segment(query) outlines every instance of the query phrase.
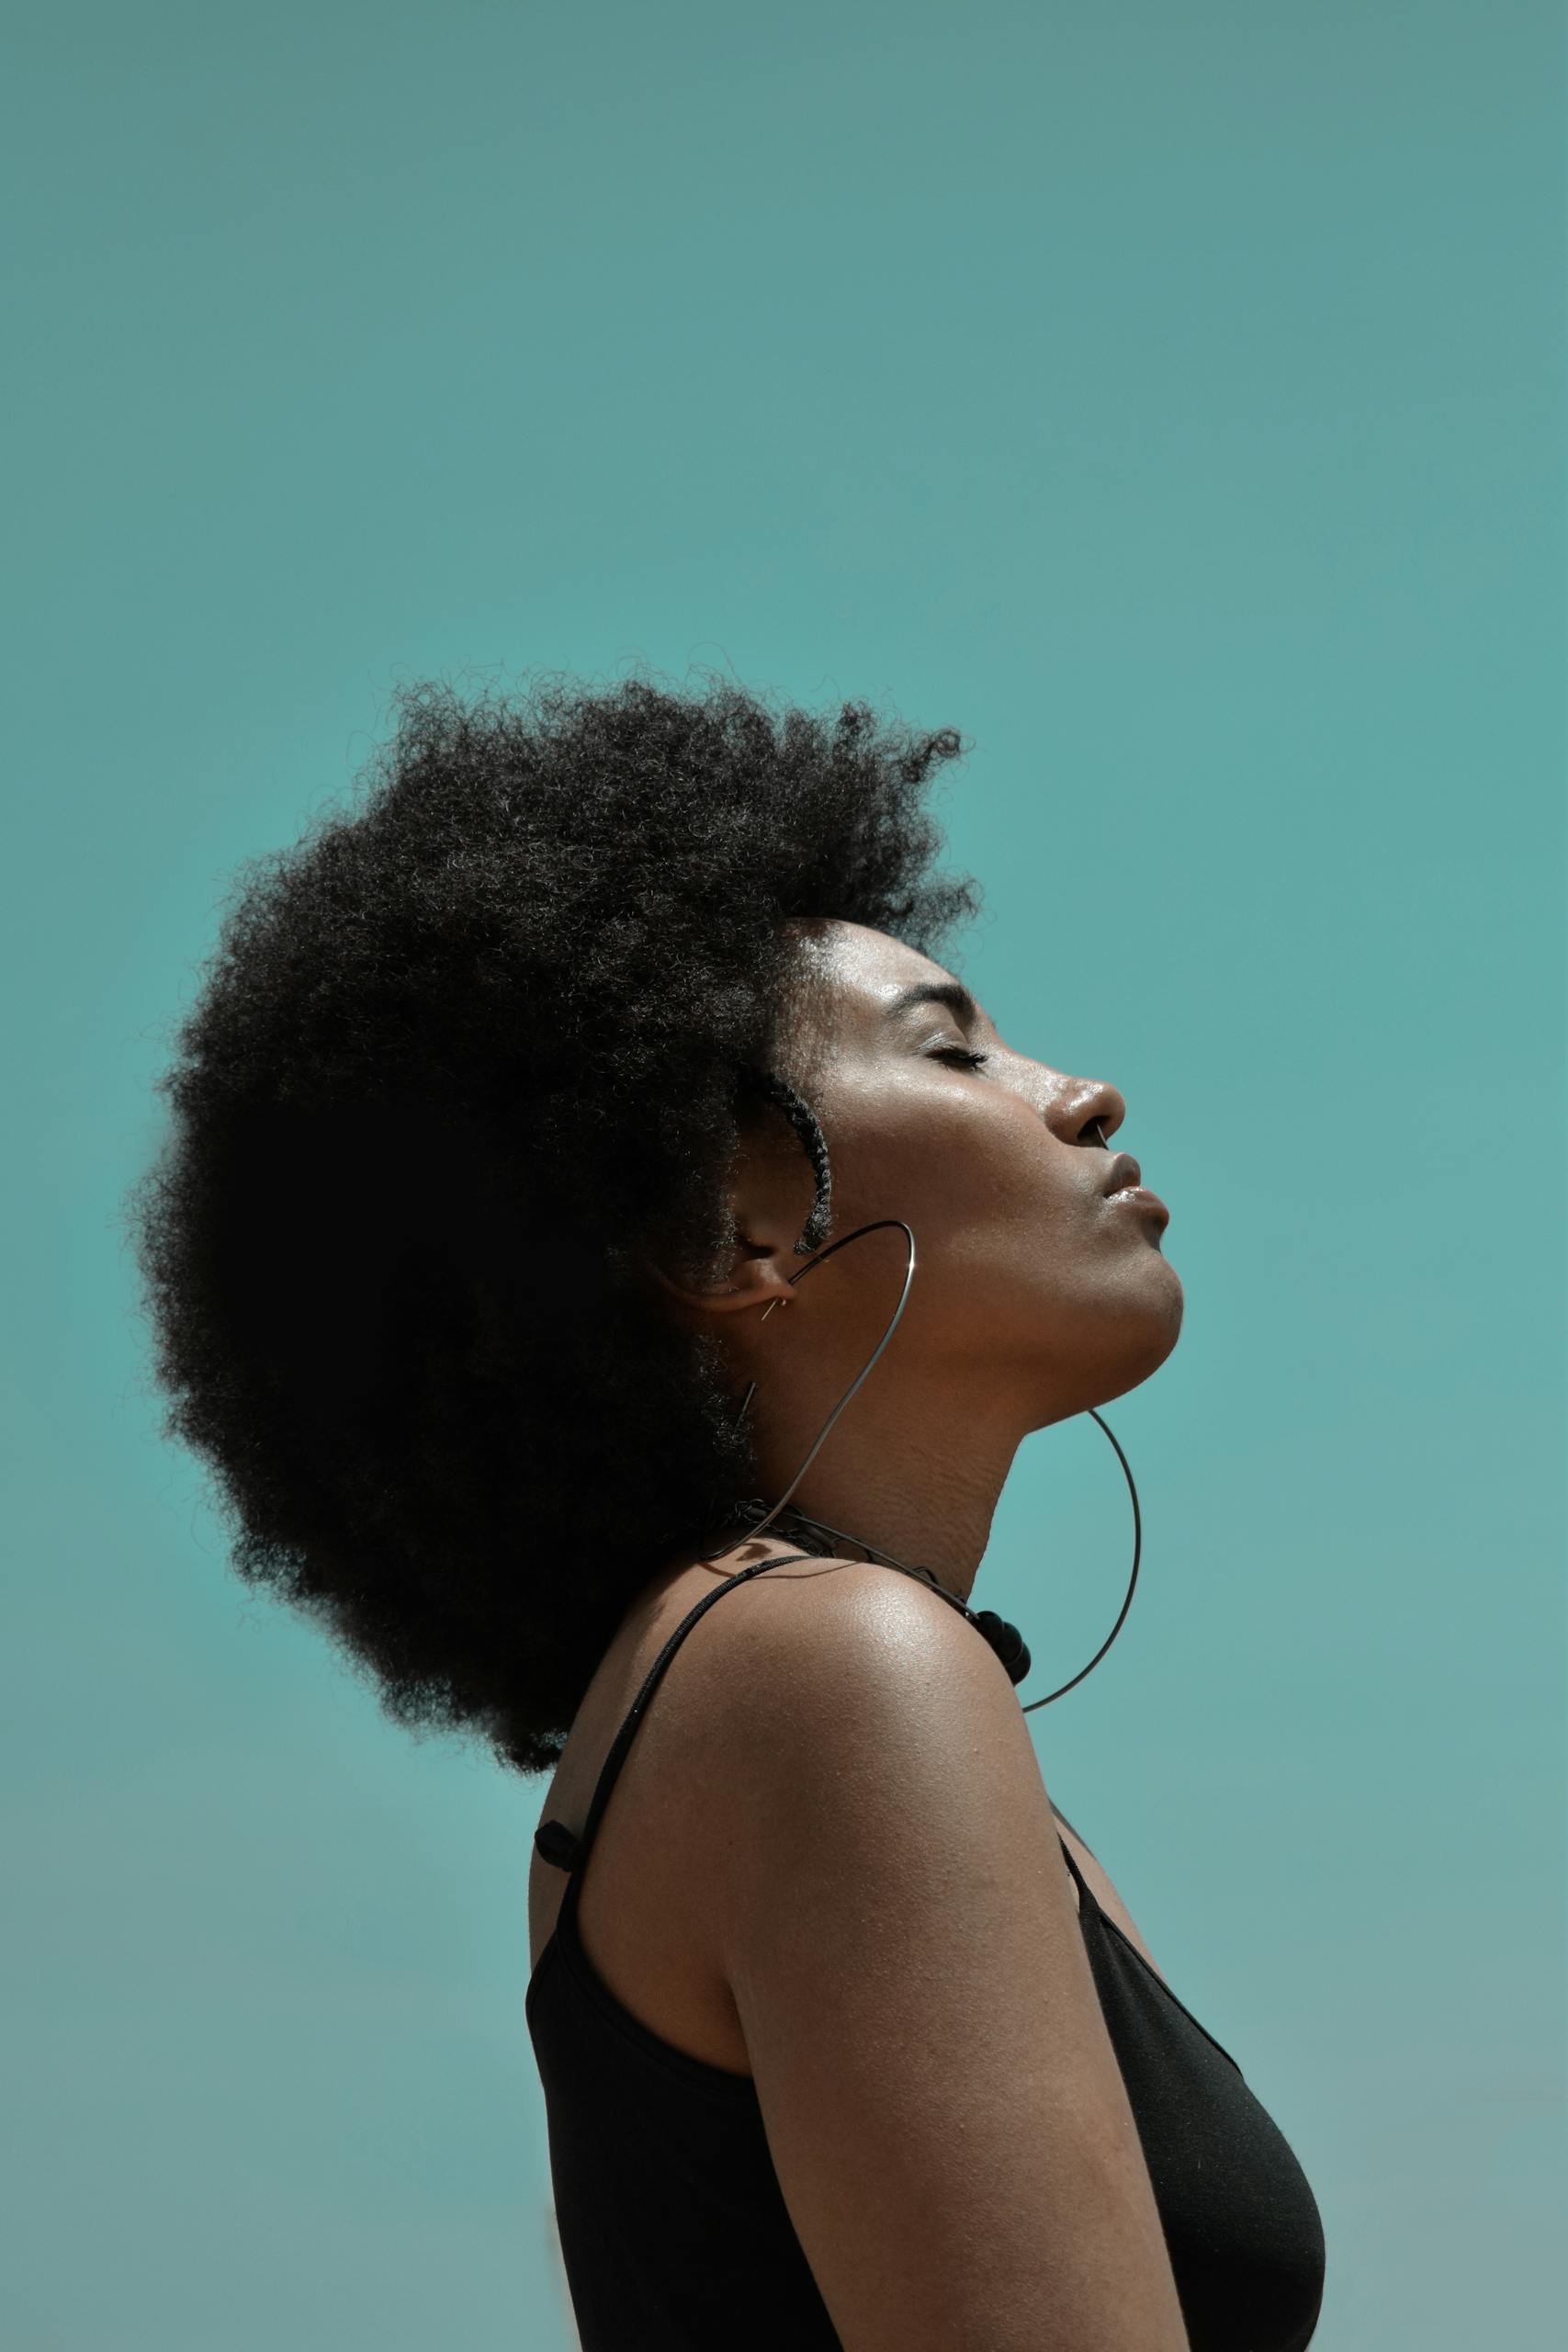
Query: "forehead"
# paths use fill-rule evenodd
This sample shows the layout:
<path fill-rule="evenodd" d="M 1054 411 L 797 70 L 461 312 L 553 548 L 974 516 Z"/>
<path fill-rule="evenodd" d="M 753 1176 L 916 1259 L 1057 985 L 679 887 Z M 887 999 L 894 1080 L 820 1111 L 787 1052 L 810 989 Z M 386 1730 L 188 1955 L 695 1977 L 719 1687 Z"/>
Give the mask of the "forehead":
<path fill-rule="evenodd" d="M 897 1016 L 901 998 L 912 988 L 953 982 L 953 976 L 941 964 L 885 932 L 837 917 L 797 924 L 802 947 L 800 1010 L 811 1025 L 839 1035 L 873 1033 Z"/>

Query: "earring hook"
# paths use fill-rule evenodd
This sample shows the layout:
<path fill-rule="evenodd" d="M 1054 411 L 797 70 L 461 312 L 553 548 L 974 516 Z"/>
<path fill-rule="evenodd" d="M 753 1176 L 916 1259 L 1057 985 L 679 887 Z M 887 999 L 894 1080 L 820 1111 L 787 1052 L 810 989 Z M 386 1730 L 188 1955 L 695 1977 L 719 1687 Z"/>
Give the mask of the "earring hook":
<path fill-rule="evenodd" d="M 839 1418 L 883 1353 L 904 1311 L 916 1265 L 916 1241 L 912 1229 L 901 1219 L 889 1218 L 874 1221 L 832 1242 L 818 1252 L 789 1280 L 791 1289 L 833 1253 L 852 1241 L 875 1230 L 896 1227 L 908 1237 L 908 1255 L 899 1300 L 875 1350 L 838 1402 L 794 1478 L 762 1521 L 750 1532 L 753 1538 L 779 1514 L 800 1484 Z M 750 1407 L 757 1384 L 750 1382 L 734 1419 L 738 1428 Z M 788 1303 L 787 1292 L 772 1301 L 758 1321 L 765 1320 L 776 1306 Z"/>

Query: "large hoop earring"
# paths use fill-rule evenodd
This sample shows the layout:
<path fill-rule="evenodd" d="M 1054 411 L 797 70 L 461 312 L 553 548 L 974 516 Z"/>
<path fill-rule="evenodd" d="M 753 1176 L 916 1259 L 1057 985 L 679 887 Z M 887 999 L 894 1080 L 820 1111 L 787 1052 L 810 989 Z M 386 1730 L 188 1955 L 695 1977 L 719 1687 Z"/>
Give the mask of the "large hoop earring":
<path fill-rule="evenodd" d="M 790 1289 L 839 1249 L 872 1231 L 896 1226 L 907 1235 L 909 1252 L 900 1297 L 878 1345 L 836 1406 L 786 1490 L 761 1521 L 748 1525 L 748 1540 L 761 1533 L 784 1509 L 839 1418 L 883 1353 L 905 1309 L 917 1261 L 913 1230 L 902 1219 L 887 1218 L 865 1225 L 825 1247 L 790 1279 Z M 806 1523 L 836 1539 L 856 1543 L 873 1558 L 923 1581 L 974 1623 L 1001 1658 L 1015 1686 L 1030 1669 L 1031 1658 L 1017 1628 L 990 1611 L 976 1611 L 942 1584 L 931 1570 L 899 1562 L 853 1535 L 809 1519 Z M 1134 1546 L 1131 1577 L 1122 1608 L 1109 1635 L 1087 1665 L 1072 1679 L 1046 1696 L 1020 1706 L 1024 1714 L 1056 1701 L 1081 1682 L 1108 1652 L 1125 1622 L 1137 1584 L 1141 1560 L 1141 1510 L 1130 1465 L 1116 1437 L 1097 1409 L 1089 1407 L 1089 1417 L 1100 1427 L 1117 1455 L 1128 1486 L 1134 1513 Z M 750 1407 L 757 1384 L 750 1382 L 732 1425 L 738 1429 Z M 764 1309 L 761 1321 L 788 1297 L 783 1294 Z"/>

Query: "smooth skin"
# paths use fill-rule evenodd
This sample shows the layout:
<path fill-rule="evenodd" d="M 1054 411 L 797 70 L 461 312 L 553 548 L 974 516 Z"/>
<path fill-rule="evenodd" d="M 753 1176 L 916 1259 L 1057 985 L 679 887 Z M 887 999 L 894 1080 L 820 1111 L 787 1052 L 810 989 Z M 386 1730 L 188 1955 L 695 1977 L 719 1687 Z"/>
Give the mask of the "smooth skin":
<path fill-rule="evenodd" d="M 666 2041 L 754 2079 L 784 2200 L 846 2352 L 1187 2352 L 1188 2341 L 1136 2126 L 1099 2004 L 1050 1800 L 1017 1693 L 985 1641 L 937 1596 L 847 1555 L 790 1565 L 737 1589 L 682 1643 L 625 1764 L 598 1836 L 578 1919 L 585 1948 L 614 1995 Z M 1006 1473 L 1025 1434 L 1127 1392 L 1160 1365 L 1179 1337 L 1183 1300 L 1154 1215 L 1102 1193 L 1122 1095 L 1006 1046 L 987 1017 L 903 994 L 953 977 L 891 936 L 845 922 L 798 925 L 803 983 L 774 1061 L 817 1109 L 833 1157 L 833 1238 L 880 1216 L 901 1216 L 917 1234 L 917 1273 L 898 1330 L 792 1499 L 970 1595 Z M 908 1247 L 896 1227 L 864 1237 L 790 1288 L 813 1181 L 796 1144 L 760 1123 L 730 1172 L 739 1241 L 716 1284 L 695 1292 L 650 1269 L 673 1311 L 715 1333 L 739 1388 L 753 1377 L 760 1492 L 776 1498 L 884 1331 L 901 1288 Z M 717 1577 L 794 1548 L 769 1532 L 717 1556 L 676 1559 L 627 1613 L 574 1723 L 543 1813 L 579 1829 L 608 1745 L 657 1647 Z M 563 1882 L 536 1857 L 529 1904 L 535 1961 L 551 1928 Z M 1074 1849 L 1112 1917 L 1128 1917 L 1097 1864 Z"/>
<path fill-rule="evenodd" d="M 1126 1102 L 1112 1084 L 1066 1075 L 1006 1044 L 980 1008 L 971 1023 L 939 1002 L 898 1003 L 910 986 L 953 984 L 953 975 L 888 935 L 853 923 L 798 924 L 807 985 L 775 1058 L 818 1112 L 833 1159 L 833 1238 L 877 1218 L 898 1216 L 916 1233 L 918 1270 L 893 1340 L 793 1498 L 813 1515 L 933 1569 L 949 1589 L 968 1597 L 985 1548 L 997 1499 L 1025 1435 L 1126 1393 L 1156 1371 L 1177 1344 L 1184 1302 L 1179 1278 L 1160 1250 L 1156 1218 L 1103 1195 L 1107 1157 L 1100 1141 L 1122 1125 Z M 722 1290 L 681 1295 L 680 1309 L 719 1337 L 739 1383 L 758 1380 L 753 1408 L 761 1492 L 773 1499 L 787 1486 L 835 1405 L 880 1340 L 902 1288 L 908 1244 L 895 1227 L 860 1238 L 791 1287 L 804 1262 L 792 1253 L 814 1197 L 811 1172 L 791 1132 L 771 1118 L 740 1153 L 731 1193 L 742 1238 Z M 978 1069 L 963 1063 L 970 1049 L 989 1057 Z"/>

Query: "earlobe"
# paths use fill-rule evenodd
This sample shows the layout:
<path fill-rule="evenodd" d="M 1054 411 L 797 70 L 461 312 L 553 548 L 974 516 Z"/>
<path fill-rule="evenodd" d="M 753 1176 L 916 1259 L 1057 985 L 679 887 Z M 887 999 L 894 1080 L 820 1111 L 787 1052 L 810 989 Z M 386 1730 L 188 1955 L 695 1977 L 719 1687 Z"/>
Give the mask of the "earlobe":
<path fill-rule="evenodd" d="M 679 1283 L 649 1261 L 644 1266 L 644 1272 L 683 1309 L 692 1314 L 728 1313 L 761 1306 L 764 1318 L 776 1306 L 791 1304 L 794 1293 L 778 1285 L 776 1279 L 755 1280 L 714 1290 L 703 1290 Z"/>

